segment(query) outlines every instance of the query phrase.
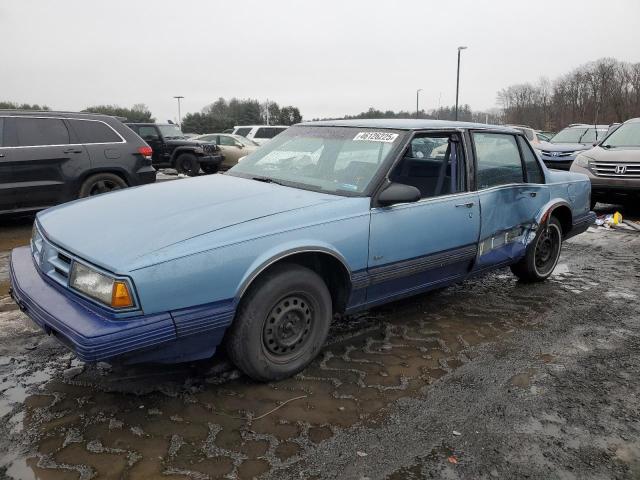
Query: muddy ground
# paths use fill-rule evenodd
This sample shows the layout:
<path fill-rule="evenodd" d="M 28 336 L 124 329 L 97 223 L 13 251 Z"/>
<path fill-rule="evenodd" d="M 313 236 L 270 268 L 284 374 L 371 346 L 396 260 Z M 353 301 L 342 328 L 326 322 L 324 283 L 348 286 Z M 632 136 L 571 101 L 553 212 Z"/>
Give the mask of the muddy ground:
<path fill-rule="evenodd" d="M 223 478 L 287 478 L 408 479 L 439 478 L 640 479 L 640 234 L 595 229 L 567 242 L 554 277 L 540 285 L 519 284 L 507 268 L 487 276 L 335 322 L 327 347 L 317 361 L 294 379 L 259 385 L 239 375 L 223 357 L 188 365 L 124 367 L 84 364 L 28 322 L 7 296 L 7 250 L 29 241 L 31 219 L 5 220 L 0 232 L 0 478 L 32 479 L 147 478 L 188 479 Z"/>

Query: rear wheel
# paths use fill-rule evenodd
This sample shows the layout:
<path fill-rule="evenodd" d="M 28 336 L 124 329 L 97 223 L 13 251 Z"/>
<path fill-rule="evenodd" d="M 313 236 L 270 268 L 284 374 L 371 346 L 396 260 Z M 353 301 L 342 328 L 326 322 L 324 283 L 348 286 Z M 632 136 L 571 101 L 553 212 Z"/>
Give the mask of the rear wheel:
<path fill-rule="evenodd" d="M 316 356 L 326 340 L 332 315 L 332 304 L 330 294 L 322 278 L 310 269 L 294 264 L 284 264 L 273 268 L 258 279 L 243 298 L 226 341 L 227 349 L 232 360 L 239 369 L 254 379 L 260 381 L 277 380 L 291 376 L 305 368 Z"/>
<path fill-rule="evenodd" d="M 202 170 L 207 174 L 214 174 L 218 172 L 219 168 L 219 166 L 215 165 L 201 165 Z"/>
<path fill-rule="evenodd" d="M 517 263 L 511 266 L 512 272 L 521 280 L 527 282 L 537 282 L 542 281 L 549 277 L 553 271 L 558 261 L 561 252 L 562 238 L 562 230 L 561 225 L 557 218 L 552 216 L 546 224 L 540 227 L 534 240 L 529 247 L 524 258 Z"/>
<path fill-rule="evenodd" d="M 100 173 L 91 176 L 85 180 L 80 189 L 79 194 L 79 198 L 83 198 L 97 195 L 121 189 L 127 187 L 127 183 L 119 176 L 111 173 Z"/>
<path fill-rule="evenodd" d="M 183 153 L 176 158 L 175 163 L 175 167 L 178 172 L 190 176 L 197 176 L 200 170 L 200 165 L 195 155 L 190 153 Z"/>

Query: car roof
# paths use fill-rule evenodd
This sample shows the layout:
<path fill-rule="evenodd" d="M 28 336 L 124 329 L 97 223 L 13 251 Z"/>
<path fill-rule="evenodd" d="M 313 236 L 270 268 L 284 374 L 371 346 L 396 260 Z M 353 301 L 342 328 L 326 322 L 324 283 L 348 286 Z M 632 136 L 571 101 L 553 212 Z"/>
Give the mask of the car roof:
<path fill-rule="evenodd" d="M 285 128 L 289 128 L 289 126 L 285 125 L 238 125 L 233 127 L 234 129 L 241 128 L 255 128 L 268 127 Z"/>
<path fill-rule="evenodd" d="M 636 117 L 638 118 L 632 118 L 624 122 L 625 123 L 640 123 L 640 117 Z M 613 124 L 611 125 L 615 125 L 617 124 Z"/>
<path fill-rule="evenodd" d="M 479 123 L 442 120 L 418 119 L 363 119 L 341 120 L 329 120 L 306 122 L 298 124 L 304 126 L 312 126 L 370 128 L 410 130 L 464 129 L 482 129 L 501 130 L 512 133 L 518 133 L 515 129 L 505 126 L 492 125 Z"/>
<path fill-rule="evenodd" d="M 121 121 L 122 117 L 118 117 L 97 113 L 96 113 L 61 111 L 39 110 L 27 110 L 5 109 L 0 109 L 0 115 L 15 116 L 25 116 L 48 117 L 58 117 L 82 119 L 83 118 L 88 119 L 97 118 L 95 119 L 115 118 Z"/>

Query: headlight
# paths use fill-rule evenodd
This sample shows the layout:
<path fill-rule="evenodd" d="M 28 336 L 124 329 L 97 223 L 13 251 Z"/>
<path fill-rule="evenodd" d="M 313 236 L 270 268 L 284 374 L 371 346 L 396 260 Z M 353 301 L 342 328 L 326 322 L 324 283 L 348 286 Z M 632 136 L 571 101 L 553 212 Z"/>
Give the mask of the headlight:
<path fill-rule="evenodd" d="M 584 155 L 578 155 L 575 159 L 574 161 L 577 166 L 580 166 L 584 168 L 588 168 L 589 166 L 589 158 Z"/>
<path fill-rule="evenodd" d="M 115 308 L 125 308 L 134 306 L 132 295 L 129 288 L 127 282 L 117 280 L 92 269 L 85 265 L 76 261 L 72 266 L 69 283 L 70 287 L 75 289 L 96 300 L 108 306 Z"/>

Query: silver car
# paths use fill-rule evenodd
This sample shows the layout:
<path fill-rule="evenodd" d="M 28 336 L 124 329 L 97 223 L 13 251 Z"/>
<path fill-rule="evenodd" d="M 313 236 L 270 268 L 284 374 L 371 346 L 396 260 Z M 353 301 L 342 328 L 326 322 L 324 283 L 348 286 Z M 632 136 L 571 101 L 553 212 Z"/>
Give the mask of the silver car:
<path fill-rule="evenodd" d="M 571 171 L 587 174 L 590 178 L 592 185 L 592 209 L 597 201 L 612 202 L 620 201 L 626 203 L 640 200 L 640 118 L 635 118 L 625 122 L 607 136 L 600 144 L 589 150 L 580 153 L 576 158 L 571 167 Z"/>

